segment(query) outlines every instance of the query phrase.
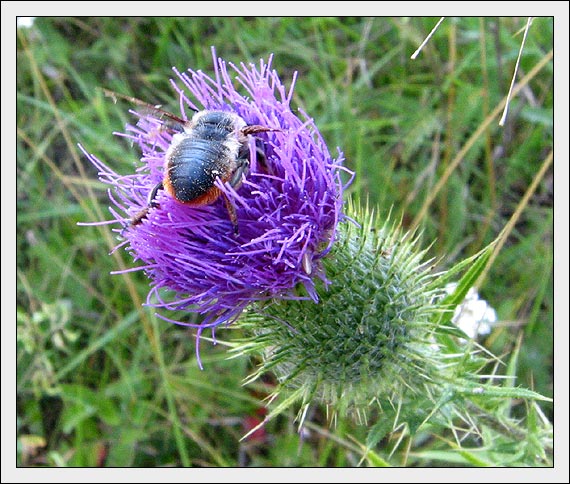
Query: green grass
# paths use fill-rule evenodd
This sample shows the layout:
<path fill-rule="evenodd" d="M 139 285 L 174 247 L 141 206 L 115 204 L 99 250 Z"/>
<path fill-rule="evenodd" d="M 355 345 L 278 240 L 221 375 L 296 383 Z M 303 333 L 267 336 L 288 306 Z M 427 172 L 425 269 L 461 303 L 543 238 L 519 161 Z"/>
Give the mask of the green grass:
<path fill-rule="evenodd" d="M 263 443 L 241 442 L 249 419 L 259 418 L 270 381 L 244 387 L 240 384 L 254 364 L 242 359 L 227 360 L 227 348 L 202 341 L 203 372 L 196 365 L 194 332 L 163 322 L 142 306 L 149 285 L 143 273 L 108 274 L 134 264 L 125 251 L 108 254 L 117 242 L 109 227 L 78 227 L 77 222 L 109 219 L 107 194 L 95 171 L 76 147 L 80 143 L 121 174 L 134 170 L 137 150 L 111 134 L 130 120 L 127 108 L 104 97 L 102 87 L 176 110 L 178 104 L 168 83 L 172 66 L 212 71 L 210 45 L 229 62 L 255 62 L 274 53 L 274 66 L 287 86 L 295 70 L 299 73 L 293 104 L 312 115 L 332 150 L 339 145 L 357 176 L 349 192 L 358 199 L 368 198 L 381 214 L 402 214 L 406 226 L 421 225 L 425 246 L 435 240 L 431 252 L 446 267 L 480 250 L 497 236 L 515 212 L 518 216 L 479 291 L 497 311 L 501 322 L 484 344 L 507 361 L 521 340 L 515 372 L 518 384 L 552 397 L 553 333 L 553 171 L 539 172 L 553 147 L 553 63 L 547 58 L 553 46 L 553 19 L 536 17 L 529 32 L 520 63 L 519 81 L 542 61 L 544 65 L 511 101 L 506 127 L 498 126 L 500 113 L 485 127 L 490 115 L 507 94 L 522 39 L 523 18 L 447 18 L 415 61 L 409 58 L 437 22 L 437 18 L 38 18 L 31 29 L 17 30 L 17 398 L 18 464 L 36 466 L 354 466 L 366 453 L 366 428 L 346 420 L 329 429 L 322 408 L 309 415 L 306 438 L 300 439 L 291 413 L 267 424 Z M 436 440 L 427 439 L 412 450 L 400 447 L 390 456 L 395 441 L 378 443 L 367 463 L 424 466 L 481 464 L 441 450 Z M 524 196 L 539 173 L 537 188 L 528 199 Z M 231 331 L 219 331 L 220 339 L 235 337 Z M 545 403 L 541 408 L 551 419 L 552 407 Z"/>

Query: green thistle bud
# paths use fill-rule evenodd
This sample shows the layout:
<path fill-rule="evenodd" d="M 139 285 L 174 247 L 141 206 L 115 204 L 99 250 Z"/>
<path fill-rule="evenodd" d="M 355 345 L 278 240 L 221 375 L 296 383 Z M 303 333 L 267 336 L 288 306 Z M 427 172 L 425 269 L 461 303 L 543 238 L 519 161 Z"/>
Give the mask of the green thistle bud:
<path fill-rule="evenodd" d="M 360 227 L 349 221 L 340 225 L 335 244 L 329 255 L 321 261 L 329 282 L 317 285 L 318 303 L 310 299 L 272 301 L 247 312 L 238 324 L 251 335 L 233 350 L 241 354 L 260 354 L 262 363 L 249 382 L 267 372 L 275 374 L 279 382 L 274 398 L 286 389 L 291 394 L 273 413 L 277 413 L 295 402 L 302 401 L 301 417 L 311 403 L 324 402 L 332 416 L 352 414 L 366 420 L 370 404 L 388 401 L 391 405 L 420 396 L 433 398 L 432 384 L 443 362 L 439 360 L 441 354 L 433 336 L 439 330 L 436 323 L 445 307 L 436 303 L 441 300 L 442 289 L 434 281 L 429 261 L 425 262 L 425 251 L 419 250 L 417 240 L 413 235 L 402 233 L 399 227 L 388 223 L 376 228 L 373 216 L 358 212 L 350 205 L 347 214 L 360 222 Z"/>

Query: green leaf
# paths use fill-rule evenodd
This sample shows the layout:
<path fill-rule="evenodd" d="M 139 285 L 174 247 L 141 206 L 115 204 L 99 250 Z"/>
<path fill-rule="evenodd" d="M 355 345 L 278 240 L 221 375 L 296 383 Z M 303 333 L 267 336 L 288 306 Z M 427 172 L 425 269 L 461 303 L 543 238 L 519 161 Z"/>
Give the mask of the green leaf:
<path fill-rule="evenodd" d="M 473 465 L 479 467 L 488 467 L 494 465 L 482 459 L 473 453 L 466 450 L 450 451 L 429 450 L 417 453 L 412 453 L 413 457 L 418 457 L 427 461 L 441 461 L 447 463 L 452 463 L 460 465 Z"/>
<path fill-rule="evenodd" d="M 474 285 L 478 278 L 482 273 L 492 253 L 493 248 L 496 240 L 481 251 L 473 256 L 466 259 L 457 264 L 453 267 L 443 276 L 435 281 L 440 287 L 444 281 L 450 280 L 450 276 L 455 274 L 467 267 L 468 269 L 458 282 L 456 287 L 453 293 L 448 295 L 441 301 L 441 305 L 453 309 L 463 302 L 468 292 Z M 450 310 L 437 315 L 441 319 L 437 322 L 441 325 L 449 327 L 454 312 Z"/>
<path fill-rule="evenodd" d="M 467 396 L 482 395 L 489 397 L 494 397 L 514 399 L 530 399 L 544 401 L 553 401 L 551 399 L 531 390 L 520 387 L 501 387 L 494 385 L 463 384 L 462 386 L 458 385 L 454 388 L 456 392 Z"/>
<path fill-rule="evenodd" d="M 396 415 L 396 411 L 391 408 L 389 410 L 385 411 L 381 414 L 381 417 L 376 424 L 372 426 L 367 435 L 366 444 L 368 448 L 372 448 L 376 446 L 385 436 L 393 430 L 393 423 Z"/>
<path fill-rule="evenodd" d="M 370 450 L 368 450 L 365 456 L 367 460 L 371 467 L 392 467 L 387 461 L 380 456 L 374 452 Z"/>
<path fill-rule="evenodd" d="M 71 385 L 65 384 L 61 386 L 61 397 L 68 402 L 72 402 L 73 407 L 73 422 L 95 415 L 109 425 L 114 426 L 118 425 L 121 421 L 121 416 L 114 402 L 110 399 L 90 389 L 80 385 Z"/>
<path fill-rule="evenodd" d="M 94 415 L 95 409 L 92 407 L 79 404 L 70 404 L 65 407 L 61 415 L 61 424 L 63 432 L 67 434 L 72 433 L 84 421 Z"/>

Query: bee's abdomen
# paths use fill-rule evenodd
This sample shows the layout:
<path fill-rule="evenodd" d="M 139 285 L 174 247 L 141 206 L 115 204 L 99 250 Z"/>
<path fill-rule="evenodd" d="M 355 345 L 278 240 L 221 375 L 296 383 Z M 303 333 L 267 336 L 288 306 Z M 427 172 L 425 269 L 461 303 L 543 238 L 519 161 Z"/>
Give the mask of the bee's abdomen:
<path fill-rule="evenodd" d="M 166 191 L 179 202 L 200 205 L 210 203 L 219 196 L 220 191 L 214 184 L 217 177 L 225 182 L 231 176 L 232 168 L 222 161 L 229 158 L 229 148 L 222 143 L 209 140 L 190 138 L 185 138 L 174 148 L 169 158 L 163 183 Z"/>

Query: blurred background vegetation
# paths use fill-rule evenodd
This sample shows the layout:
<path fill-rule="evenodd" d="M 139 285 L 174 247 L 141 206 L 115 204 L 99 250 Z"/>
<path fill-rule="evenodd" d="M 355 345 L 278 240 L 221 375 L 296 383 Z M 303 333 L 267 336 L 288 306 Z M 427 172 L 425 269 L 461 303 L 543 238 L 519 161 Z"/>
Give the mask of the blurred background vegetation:
<path fill-rule="evenodd" d="M 132 120 L 125 105 L 116 105 L 102 94 L 100 87 L 131 95 L 176 112 L 179 103 L 169 83 L 173 66 L 213 72 L 210 46 L 227 61 L 253 63 L 274 53 L 274 67 L 287 87 L 295 70 L 299 73 L 293 104 L 312 115 L 333 153 L 338 145 L 357 176 L 349 192 L 363 201 L 367 197 L 380 214 L 402 215 L 406 226 L 421 225 L 425 243 L 444 268 L 478 251 L 496 237 L 517 208 L 553 147 L 553 62 L 547 63 L 512 101 L 504 128 L 494 119 L 462 157 L 457 169 L 445 171 L 508 92 L 527 18 L 447 18 L 415 61 L 409 59 L 437 22 L 438 18 L 36 18 L 32 25 L 17 30 L 17 422 L 19 466 L 357 466 L 364 453 L 366 429 L 348 420 L 329 428 L 324 411 L 315 408 L 301 436 L 291 414 L 278 417 L 247 442 L 238 441 L 264 414 L 263 401 L 269 381 L 245 387 L 241 384 L 253 364 L 242 359 L 228 360 L 225 345 L 202 342 L 203 371 L 197 369 L 194 332 L 166 323 L 141 306 L 149 287 L 143 272 L 110 275 L 111 271 L 133 266 L 130 256 L 122 250 L 108 254 L 118 241 L 109 226 L 79 227 L 76 223 L 109 219 L 107 190 L 78 149 L 78 142 L 119 173 L 130 173 L 136 166 L 138 151 L 112 134 Z M 516 383 L 552 397 L 553 377 L 553 168 L 544 173 L 479 291 L 496 310 L 500 321 L 484 343 L 495 355 L 508 355 L 521 343 Z M 534 18 L 524 47 L 518 80 L 547 58 L 553 46 L 553 18 Z M 426 439 L 411 450 L 399 449 L 390 457 L 393 442 L 382 441 L 375 450 L 394 465 L 434 466 L 454 463 L 423 458 L 418 451 L 436 448 L 439 439 Z M 218 337 L 231 341 L 235 333 L 220 330 Z M 429 200 L 440 179 L 444 182 L 433 201 Z M 552 419 L 552 407 L 545 403 L 542 410 Z"/>

